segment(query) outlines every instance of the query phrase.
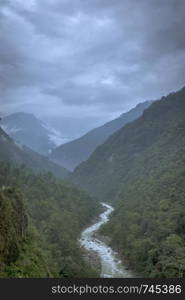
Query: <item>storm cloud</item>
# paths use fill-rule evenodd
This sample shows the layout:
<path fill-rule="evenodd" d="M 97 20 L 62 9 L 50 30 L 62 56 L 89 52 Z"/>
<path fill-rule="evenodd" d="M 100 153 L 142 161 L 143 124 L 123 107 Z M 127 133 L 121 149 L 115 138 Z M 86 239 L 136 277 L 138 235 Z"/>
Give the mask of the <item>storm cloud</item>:
<path fill-rule="evenodd" d="M 6 1 L 0 0 L 0 96 L 1 112 L 5 114 L 17 111 L 25 111 L 32 112 L 41 117 L 60 121 L 72 131 L 76 129 L 79 135 L 90 129 L 115 117 L 142 101 L 156 99 L 185 85 L 185 4 L 184 0 L 68 0 L 13 0 Z"/>

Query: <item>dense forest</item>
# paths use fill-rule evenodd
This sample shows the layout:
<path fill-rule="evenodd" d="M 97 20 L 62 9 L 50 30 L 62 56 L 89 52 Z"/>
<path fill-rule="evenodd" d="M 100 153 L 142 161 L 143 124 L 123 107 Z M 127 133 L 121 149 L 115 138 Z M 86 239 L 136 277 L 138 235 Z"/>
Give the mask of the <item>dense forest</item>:
<path fill-rule="evenodd" d="M 88 160 L 80 165 L 69 178 L 72 182 L 56 180 L 51 173 L 41 174 L 35 174 L 24 165 L 17 167 L 13 164 L 4 161 L 0 163 L 0 277 L 95 277 L 100 275 L 84 261 L 84 251 L 79 247 L 78 239 L 82 231 L 101 210 L 99 202 L 102 201 L 111 203 L 115 209 L 109 222 L 100 229 L 100 233 L 111 238 L 110 245 L 120 253 L 129 263 L 131 268 L 142 276 L 156 278 L 185 277 L 185 171 L 185 88 L 176 93 L 172 93 L 153 103 L 149 108 L 145 110 L 142 116 L 133 122 L 126 125 L 113 135 L 102 145 L 98 147 Z M 15 147 L 14 142 L 2 133 L 1 143 Z M 75 183 L 86 189 L 90 195 L 78 188 Z"/>
<path fill-rule="evenodd" d="M 185 88 L 176 93 L 173 93 L 152 104 L 139 119 L 127 125 L 111 137 L 95 151 L 88 161 L 81 164 L 75 171 L 72 177 L 73 181 L 77 182 L 84 187 L 92 194 L 104 200 L 112 202 L 115 207 L 111 220 L 101 231 L 105 234 L 111 236 L 113 245 L 123 256 L 127 257 L 133 268 L 144 276 L 151 277 L 185 277 L 185 242 L 184 238 L 185 230 L 185 118 Z"/>
<path fill-rule="evenodd" d="M 24 0 L 0 0 L 0 278 L 0 295 L 14 293 L 12 299 L 16 298 L 16 292 L 23 291 L 24 282 L 40 281 L 40 290 L 36 287 L 37 298 L 42 289 L 42 282 L 54 282 L 53 286 L 46 287 L 43 291 L 50 296 L 66 294 L 102 295 L 117 294 L 183 294 L 183 282 L 185 278 L 185 0 Z M 88 288 L 86 278 L 104 280 L 106 286 Z M 123 289 L 112 289 L 116 280 L 123 283 Z M 73 285 L 75 281 L 84 283 L 82 289 Z M 61 285 L 72 282 L 73 289 Z M 31 286 L 25 294 L 31 295 Z M 126 286 L 130 279 L 134 284 Z M 39 280 L 23 280 L 39 278 Z"/>
<path fill-rule="evenodd" d="M 34 175 L 32 171 L 24 166 L 16 168 L 5 162 L 1 162 L 0 165 L 0 277 L 95 277 L 99 275 L 86 264 L 83 258 L 83 253 L 78 244 L 78 239 L 82 230 L 100 210 L 98 203 L 94 201 L 84 192 L 69 183 L 56 180 L 51 173 Z"/>

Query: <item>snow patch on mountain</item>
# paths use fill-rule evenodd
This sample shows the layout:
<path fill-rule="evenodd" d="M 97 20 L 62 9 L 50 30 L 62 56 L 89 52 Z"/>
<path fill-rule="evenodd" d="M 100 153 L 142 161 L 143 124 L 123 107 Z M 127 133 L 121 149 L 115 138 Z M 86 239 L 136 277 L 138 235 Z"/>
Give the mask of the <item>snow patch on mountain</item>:
<path fill-rule="evenodd" d="M 52 127 L 45 123 L 42 123 L 42 125 L 48 132 L 48 136 L 50 140 L 56 147 L 65 143 L 68 142 L 68 139 L 62 136 L 60 131 L 55 129 L 55 128 Z"/>
<path fill-rule="evenodd" d="M 54 128 L 46 122 L 39 119 L 33 115 L 27 113 L 21 112 L 19 113 L 15 113 L 5 117 L 2 119 L 1 124 L 4 131 L 16 142 L 17 142 L 19 147 L 24 145 L 42 155 L 48 156 L 51 151 L 57 147 L 69 141 L 69 138 L 63 137 L 61 131 Z"/>
<path fill-rule="evenodd" d="M 14 127 L 10 127 L 6 125 L 2 124 L 1 126 L 2 128 L 6 133 L 11 135 L 12 134 L 18 132 L 22 130 L 21 128 Z"/>

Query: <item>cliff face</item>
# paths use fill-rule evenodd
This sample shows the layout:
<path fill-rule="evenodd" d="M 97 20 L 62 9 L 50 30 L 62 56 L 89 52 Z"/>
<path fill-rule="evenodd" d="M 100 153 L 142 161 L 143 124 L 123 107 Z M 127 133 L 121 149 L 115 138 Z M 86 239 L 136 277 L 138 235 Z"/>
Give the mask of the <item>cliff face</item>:
<path fill-rule="evenodd" d="M 0 272 L 4 271 L 5 267 L 16 261 L 21 251 L 22 244 L 26 235 L 28 227 L 28 219 L 26 214 L 22 196 L 16 189 L 12 188 L 6 188 L 4 187 L 0 189 Z"/>

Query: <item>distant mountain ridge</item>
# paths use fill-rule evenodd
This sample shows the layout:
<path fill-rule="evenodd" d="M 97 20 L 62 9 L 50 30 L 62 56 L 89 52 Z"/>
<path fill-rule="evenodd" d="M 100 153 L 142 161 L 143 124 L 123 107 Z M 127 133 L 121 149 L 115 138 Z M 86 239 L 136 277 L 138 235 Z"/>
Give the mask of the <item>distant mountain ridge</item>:
<path fill-rule="evenodd" d="M 163 144 L 168 136 L 170 130 L 175 130 L 173 125 L 185 121 L 185 101 L 184 96 L 185 92 L 185 88 L 175 93 L 172 93 L 166 97 L 154 102 L 139 118 L 123 127 L 107 139 L 105 143 L 97 148 L 86 162 L 81 163 L 75 170 L 72 176 L 76 182 L 78 182 L 89 191 L 106 199 L 107 197 L 114 198 L 119 189 L 120 182 L 130 173 L 132 168 L 142 156 L 149 149 L 163 137 Z"/>
<path fill-rule="evenodd" d="M 172 93 L 158 101 L 154 102 L 143 114 L 140 118 L 128 124 L 113 135 L 102 145 L 98 147 L 88 160 L 75 169 L 71 179 L 87 190 L 92 195 L 96 197 L 101 201 L 109 201 L 114 204 L 115 209 L 108 223 L 100 233 L 110 238 L 111 244 L 122 256 L 127 258 L 133 270 L 142 274 L 147 278 L 185 278 L 185 272 L 185 174 L 185 87 L 176 93 Z"/>
<path fill-rule="evenodd" d="M 43 173 L 50 172 L 56 177 L 60 178 L 64 178 L 69 175 L 69 172 L 64 168 L 50 161 L 49 160 L 48 158 L 41 155 L 33 151 L 27 147 L 15 143 L 12 138 L 11 138 L 3 131 L 1 127 L 0 128 L 0 161 L 3 161 L 8 162 L 15 166 L 25 165 L 26 166 L 32 169 L 37 173 Z"/>
<path fill-rule="evenodd" d="M 106 139 L 110 136 L 115 132 L 128 123 L 136 119 L 142 115 L 143 111 L 151 105 L 152 101 L 147 101 L 137 105 L 136 107 L 125 113 L 124 113 L 118 118 L 90 131 L 86 134 L 79 138 L 70 142 L 64 144 L 58 147 L 51 152 L 50 158 L 54 161 L 62 165 L 68 169 L 72 170 L 79 165 L 82 161 L 86 161 L 96 148 L 98 146 L 104 143 Z"/>
<path fill-rule="evenodd" d="M 28 147 L 37 152 L 43 155 L 48 155 L 50 151 L 63 142 L 62 138 L 61 133 L 54 129 L 37 118 L 32 114 L 27 113 L 23 112 L 18 112 L 4 117 L 1 121 L 1 125 L 5 132 L 17 142 Z"/>

